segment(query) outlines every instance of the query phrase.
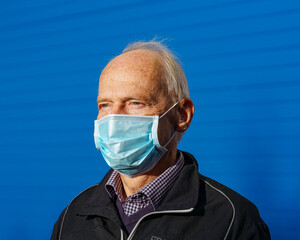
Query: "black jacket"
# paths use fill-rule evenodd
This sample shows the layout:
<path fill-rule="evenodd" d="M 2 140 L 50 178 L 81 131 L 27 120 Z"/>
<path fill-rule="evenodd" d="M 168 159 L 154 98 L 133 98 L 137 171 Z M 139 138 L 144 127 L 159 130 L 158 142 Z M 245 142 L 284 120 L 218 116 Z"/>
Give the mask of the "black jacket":
<path fill-rule="evenodd" d="M 232 190 L 213 180 L 199 174 L 196 160 L 189 153 L 184 153 L 185 164 L 178 178 L 173 186 L 156 211 L 142 217 L 128 237 L 123 227 L 115 205 L 106 192 L 104 187 L 111 173 L 111 169 L 100 183 L 86 190 L 75 198 L 63 212 L 54 227 L 51 240 L 92 240 L 101 239 L 105 240 L 118 239 L 159 240 L 170 240 L 184 239 L 188 240 L 199 239 L 206 239 L 210 240 L 219 239 L 270 239 L 268 228 L 259 215 L 257 208 L 249 201 Z"/>

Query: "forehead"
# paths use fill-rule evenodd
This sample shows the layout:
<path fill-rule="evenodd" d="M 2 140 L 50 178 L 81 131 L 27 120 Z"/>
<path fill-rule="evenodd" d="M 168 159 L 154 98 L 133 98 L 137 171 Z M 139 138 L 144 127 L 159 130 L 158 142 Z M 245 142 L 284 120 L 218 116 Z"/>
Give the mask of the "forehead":
<path fill-rule="evenodd" d="M 141 75 L 148 76 L 151 74 L 162 74 L 163 70 L 161 56 L 157 53 L 153 51 L 147 50 L 135 50 L 120 55 L 115 58 L 107 64 L 107 65 L 104 69 L 101 74 L 100 79 L 106 77 L 106 75 L 110 74 L 116 70 L 119 74 L 122 72 L 126 73 L 131 72 L 132 74 L 135 72 Z"/>
<path fill-rule="evenodd" d="M 145 91 L 151 93 L 158 93 L 158 89 L 165 92 L 167 88 L 165 78 L 164 70 L 161 58 L 159 54 L 155 52 L 148 50 L 135 50 L 120 55 L 115 58 L 110 62 L 108 64 L 101 73 L 99 85 L 99 96 L 104 94 L 119 93 L 127 93 L 129 90 L 134 93 L 140 93 L 141 91 Z"/>

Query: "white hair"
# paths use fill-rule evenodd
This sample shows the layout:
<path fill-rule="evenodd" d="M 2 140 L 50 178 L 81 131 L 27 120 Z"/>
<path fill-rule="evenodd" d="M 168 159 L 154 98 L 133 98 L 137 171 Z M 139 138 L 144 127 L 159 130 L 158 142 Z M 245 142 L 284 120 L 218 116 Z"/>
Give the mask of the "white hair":
<path fill-rule="evenodd" d="M 165 78 L 168 88 L 168 93 L 174 95 L 170 97 L 175 97 L 175 100 L 178 101 L 184 98 L 189 98 L 189 90 L 187 82 L 186 77 L 177 57 L 161 42 L 153 40 L 152 41 L 142 42 L 144 41 L 135 42 L 128 45 L 123 51 L 123 53 L 130 52 L 130 51 L 142 49 L 149 50 L 159 53 L 162 58 L 162 63 L 165 70 Z"/>

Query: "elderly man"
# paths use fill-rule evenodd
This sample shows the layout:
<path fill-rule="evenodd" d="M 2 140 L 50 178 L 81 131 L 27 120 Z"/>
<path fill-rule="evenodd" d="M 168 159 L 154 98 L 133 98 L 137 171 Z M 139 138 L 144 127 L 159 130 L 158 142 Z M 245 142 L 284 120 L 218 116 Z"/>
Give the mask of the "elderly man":
<path fill-rule="evenodd" d="M 151 240 L 182 239 L 270 239 L 267 227 L 260 217 L 256 207 L 249 201 L 228 188 L 198 173 L 198 164 L 192 155 L 178 150 L 176 145 L 191 123 L 194 112 L 194 105 L 190 98 L 185 75 L 173 54 L 161 42 L 151 42 L 138 42 L 130 45 L 118 56 L 108 63 L 101 74 L 99 84 L 99 95 L 97 100 L 99 111 L 95 126 L 94 138 L 96 146 L 101 152 L 108 165 L 112 168 L 100 183 L 89 188 L 75 198 L 63 212 L 55 225 L 51 239 L 55 240 L 98 239 L 147 239 Z"/>

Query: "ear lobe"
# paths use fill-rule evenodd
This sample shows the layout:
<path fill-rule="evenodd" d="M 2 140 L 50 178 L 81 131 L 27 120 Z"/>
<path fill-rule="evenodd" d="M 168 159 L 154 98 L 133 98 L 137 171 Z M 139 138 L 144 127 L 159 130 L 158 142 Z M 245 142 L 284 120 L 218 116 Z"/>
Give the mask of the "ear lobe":
<path fill-rule="evenodd" d="M 183 98 L 179 103 L 179 110 L 178 110 L 180 115 L 176 130 L 179 132 L 185 132 L 188 128 L 192 120 L 194 112 L 194 105 L 190 98 Z"/>

